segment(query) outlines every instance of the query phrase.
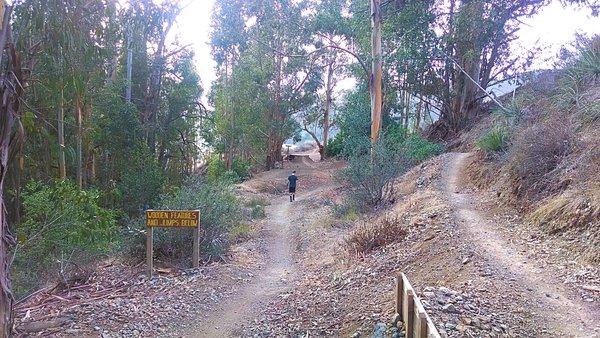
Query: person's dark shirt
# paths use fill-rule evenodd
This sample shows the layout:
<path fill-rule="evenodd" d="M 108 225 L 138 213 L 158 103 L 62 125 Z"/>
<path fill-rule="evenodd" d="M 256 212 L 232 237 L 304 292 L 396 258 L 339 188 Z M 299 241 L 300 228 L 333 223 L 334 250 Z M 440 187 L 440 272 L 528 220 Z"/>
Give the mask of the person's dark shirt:
<path fill-rule="evenodd" d="M 288 176 L 289 186 L 291 188 L 295 188 L 296 186 L 297 178 L 298 180 L 297 176 L 293 175 Z"/>

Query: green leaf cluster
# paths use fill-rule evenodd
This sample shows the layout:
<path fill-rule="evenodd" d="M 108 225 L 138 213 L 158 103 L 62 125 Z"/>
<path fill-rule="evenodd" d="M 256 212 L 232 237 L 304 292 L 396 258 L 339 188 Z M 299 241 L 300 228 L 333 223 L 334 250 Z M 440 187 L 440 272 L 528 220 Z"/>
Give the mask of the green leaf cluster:
<path fill-rule="evenodd" d="M 78 190 L 70 181 L 60 181 L 48 185 L 37 181 L 31 181 L 23 192 L 24 223 L 17 229 L 17 234 L 20 244 L 31 253 L 41 259 L 42 257 L 55 258 L 62 253 L 69 252 L 76 249 L 82 249 L 101 252 L 109 249 L 114 242 L 117 228 L 117 212 L 104 208 L 99 205 L 101 194 L 97 189 Z"/>
<path fill-rule="evenodd" d="M 483 150 L 491 153 L 503 151 L 507 149 L 509 145 L 509 136 L 508 129 L 503 126 L 495 126 L 480 138 L 476 143 L 477 147 Z"/>
<path fill-rule="evenodd" d="M 60 274 L 64 274 L 83 260 L 89 260 L 91 256 L 110 252 L 118 245 L 118 222 L 119 212 L 99 206 L 103 195 L 96 189 L 79 190 L 74 184 L 68 181 L 58 181 L 47 184 L 37 181 L 31 181 L 22 192 L 24 215 L 22 224 L 16 229 L 17 244 L 14 248 L 13 278 L 17 295 L 41 285 L 41 274 L 56 270 Z"/>
<path fill-rule="evenodd" d="M 200 249 L 204 259 L 218 259 L 223 258 L 230 243 L 227 233 L 237 225 L 242 218 L 241 213 L 241 204 L 234 194 L 232 184 L 224 180 L 214 181 L 209 181 L 199 176 L 192 176 L 185 181 L 181 187 L 170 192 L 162 194 L 159 202 L 155 209 L 178 210 L 200 210 L 201 234 Z M 191 230 L 183 228 L 175 229 L 165 229 L 157 228 L 155 232 L 155 240 L 154 244 L 155 254 L 168 259 L 172 259 L 179 263 L 188 264 L 187 260 L 191 257 L 193 239 Z M 137 244 L 128 244 L 128 248 L 139 249 L 138 255 L 143 253 L 145 235 L 143 237 L 144 219 L 140 218 L 131 223 L 133 227 L 137 227 L 137 231 L 132 229 L 128 233 L 133 235 L 132 241 Z"/>
<path fill-rule="evenodd" d="M 208 165 L 207 172 L 207 179 L 210 181 L 217 181 L 222 180 L 234 183 L 238 183 L 243 181 L 249 179 L 251 175 L 251 167 L 252 167 L 250 162 L 234 159 L 231 170 L 227 170 L 226 166 L 225 161 L 221 159 L 217 156 L 212 156 Z"/>

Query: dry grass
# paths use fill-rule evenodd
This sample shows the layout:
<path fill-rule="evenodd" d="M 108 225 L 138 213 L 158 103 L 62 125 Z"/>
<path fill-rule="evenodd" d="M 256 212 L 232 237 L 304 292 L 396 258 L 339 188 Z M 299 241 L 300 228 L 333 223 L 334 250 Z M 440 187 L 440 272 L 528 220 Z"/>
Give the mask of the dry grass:
<path fill-rule="evenodd" d="M 505 155 L 496 157 L 485 157 L 480 154 L 468 169 L 471 181 L 480 188 L 492 191 L 505 202 L 517 208 L 528 222 L 546 234 L 559 234 L 573 240 L 568 249 L 575 256 L 589 262 L 600 263 L 600 168 L 600 134 L 597 129 L 600 118 L 600 87 L 597 79 L 576 88 L 576 99 L 566 98 L 564 93 L 572 89 L 567 87 L 568 83 L 560 82 L 555 89 L 546 93 L 536 92 L 532 108 L 536 112 L 520 120 L 511 133 L 511 145 Z"/>
<path fill-rule="evenodd" d="M 568 119 L 555 114 L 545 121 L 541 121 L 521 129 L 514 139 L 513 144 L 509 151 L 508 171 L 511 178 L 512 194 L 519 199 L 525 202 L 539 200 L 548 196 L 548 192 L 554 190 L 554 180 L 557 176 L 549 174 L 560 165 L 573 150 L 576 142 L 575 129 Z"/>
<path fill-rule="evenodd" d="M 386 245 L 403 241 L 407 235 L 407 230 L 397 215 L 386 214 L 380 221 L 373 224 L 364 223 L 357 228 L 353 232 L 349 237 L 345 239 L 345 245 L 347 253 L 351 255 L 358 256 L 368 253 L 378 248 L 386 246 Z"/>
<path fill-rule="evenodd" d="M 581 258 L 585 261 L 589 262 L 593 264 L 600 265 L 600 252 L 598 248 L 600 248 L 600 233 L 596 230 L 594 230 L 589 231 L 589 236 L 587 240 L 587 244 L 582 252 Z M 595 229 L 599 229 L 600 223 L 595 225 Z M 594 229 L 594 227 L 591 228 Z"/>
<path fill-rule="evenodd" d="M 570 228 L 582 228 L 590 225 L 600 219 L 600 201 L 594 201 L 588 197 L 579 195 L 575 196 L 558 195 L 543 202 L 543 204 L 529 215 L 528 220 L 535 223 L 550 233 L 558 233 Z"/>

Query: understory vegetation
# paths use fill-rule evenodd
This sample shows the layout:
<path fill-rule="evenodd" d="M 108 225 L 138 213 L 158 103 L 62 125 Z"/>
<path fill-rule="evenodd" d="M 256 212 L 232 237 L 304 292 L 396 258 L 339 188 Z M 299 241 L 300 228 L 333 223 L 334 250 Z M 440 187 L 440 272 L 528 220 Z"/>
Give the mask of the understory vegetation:
<path fill-rule="evenodd" d="M 346 112 L 338 121 L 340 131 L 328 146 L 326 153 L 333 156 L 346 160 L 347 166 L 337 174 L 338 181 L 344 185 L 347 192 L 344 202 L 340 205 L 333 206 L 336 213 L 342 217 L 347 214 L 357 212 L 365 212 L 394 201 L 396 195 L 394 189 L 394 179 L 406 172 L 411 166 L 443 152 L 445 148 L 440 144 L 434 143 L 426 139 L 418 132 L 411 132 L 402 122 L 396 121 L 387 115 L 380 138 L 373 144 L 370 138 L 370 121 L 368 111 L 368 98 L 358 90 L 349 94 L 342 108 Z"/>
<path fill-rule="evenodd" d="M 483 165 L 483 170 L 488 174 L 477 174 L 479 184 L 493 186 L 506 201 L 523 208 L 527 220 L 546 233 L 570 233 L 577 236 L 585 235 L 586 246 L 573 251 L 588 261 L 600 263 L 600 250 L 597 250 L 600 239 L 597 229 L 600 224 L 600 199 L 598 182 L 600 181 L 600 139 L 597 134 L 600 112 L 600 35 L 592 38 L 579 38 L 571 52 L 565 49 L 560 72 L 539 74 L 517 91 L 516 103 L 508 106 L 520 108 L 513 110 L 508 120 L 507 114 L 499 114 L 496 118 L 497 124 L 477 142 L 479 148 L 489 154 L 495 153 L 502 156 L 487 157 L 493 160 Z"/>
<path fill-rule="evenodd" d="M 387 214 L 377 222 L 373 224 L 363 223 L 356 228 L 349 237 L 345 239 L 345 250 L 351 255 L 358 256 L 366 254 L 376 249 L 390 244 L 399 242 L 405 239 L 407 235 L 406 224 L 401 221 L 399 217 Z"/>
<path fill-rule="evenodd" d="M 233 192 L 233 185 L 227 181 L 212 181 L 200 176 L 191 176 L 184 181 L 181 187 L 177 188 L 170 192 L 161 195 L 156 209 L 163 210 L 200 210 L 201 237 L 200 246 L 203 260 L 219 260 L 223 258 L 230 242 L 227 234 L 242 221 L 240 204 Z M 154 232 L 155 239 L 154 244 L 155 254 L 166 259 L 171 259 L 180 266 L 189 266 L 193 241 L 192 230 L 183 228 L 165 229 L 157 228 Z M 145 249 L 145 216 L 132 220 L 128 232 L 134 235 L 132 239 L 134 244 L 127 249 L 137 248 L 134 257 L 142 256 Z"/>

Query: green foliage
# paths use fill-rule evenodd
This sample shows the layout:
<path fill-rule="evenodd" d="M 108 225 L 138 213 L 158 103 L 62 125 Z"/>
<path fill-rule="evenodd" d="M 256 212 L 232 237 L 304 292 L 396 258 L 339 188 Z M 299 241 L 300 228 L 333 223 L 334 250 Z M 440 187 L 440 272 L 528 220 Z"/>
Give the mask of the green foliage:
<path fill-rule="evenodd" d="M 39 254 L 54 257 L 58 254 L 80 248 L 93 251 L 102 251 L 108 249 L 114 238 L 116 227 L 116 212 L 98 206 L 100 192 L 94 189 L 78 190 L 72 182 L 64 181 L 48 185 L 34 181 L 29 183 L 23 193 L 24 221 L 18 229 L 18 237 L 24 248 L 29 249 L 33 252 L 39 250 Z"/>
<path fill-rule="evenodd" d="M 265 205 L 266 206 L 270 204 L 268 200 L 262 199 L 253 199 L 243 204 L 247 207 L 250 208 L 250 217 L 254 219 L 261 219 L 266 217 L 265 209 Z"/>
<path fill-rule="evenodd" d="M 251 208 L 258 205 L 265 207 L 265 206 L 270 205 L 270 202 L 267 200 L 263 198 L 254 198 L 249 201 L 244 203 L 244 206 L 248 207 L 252 207 Z"/>
<path fill-rule="evenodd" d="M 364 209 L 364 207 L 360 207 L 360 202 L 356 199 L 352 198 L 352 195 L 345 195 L 341 203 L 332 203 L 332 209 L 335 217 L 337 218 L 346 219 L 346 215 L 351 215 L 358 214 L 358 211 Z"/>
<path fill-rule="evenodd" d="M 125 169 L 118 186 L 120 192 L 122 197 L 122 207 L 125 212 L 131 216 L 138 215 L 145 205 L 153 206 L 158 200 L 166 179 L 164 174 L 155 158 L 150 153 L 149 149 L 144 144 L 138 144 L 137 148 L 132 152 L 128 165 Z"/>
<path fill-rule="evenodd" d="M 495 152 L 504 151 L 508 148 L 509 144 L 509 136 L 507 128 L 502 126 L 495 126 L 488 132 L 479 139 L 476 143 L 477 147 L 485 151 L 490 152 Z"/>
<path fill-rule="evenodd" d="M 600 35 L 598 35 L 586 42 L 583 49 L 580 54 L 569 67 L 573 75 L 582 81 L 589 83 L 593 82 L 600 78 Z"/>
<path fill-rule="evenodd" d="M 243 241 L 247 239 L 251 236 L 252 230 L 249 224 L 245 223 L 239 223 L 235 225 L 234 225 L 228 234 L 229 241 L 232 243 L 238 243 Z"/>
<path fill-rule="evenodd" d="M 343 152 L 344 146 L 346 139 L 346 134 L 342 131 L 340 131 L 330 140 L 329 141 L 326 148 L 325 149 L 325 153 L 326 157 L 341 157 Z"/>
<path fill-rule="evenodd" d="M 311 33 L 303 29 L 298 30 L 292 22 L 300 23 L 305 19 L 303 14 L 308 8 L 308 2 L 287 2 L 283 5 L 276 1 L 240 1 L 225 4 L 217 1 L 212 19 L 215 29 L 212 35 L 211 45 L 218 64 L 218 77 L 211 96 L 214 108 L 215 130 L 217 134 L 215 148 L 225 155 L 234 158 L 263 158 L 268 168 L 281 159 L 281 145 L 283 141 L 293 136 L 300 127 L 294 116 L 297 112 L 304 111 L 314 102 L 317 89 L 320 85 L 320 68 L 314 66 L 319 53 L 306 54 L 305 46 L 312 44 Z M 248 26 L 243 23 L 247 17 L 256 17 L 256 24 Z M 283 57 L 292 54 L 305 54 L 307 57 Z"/>
<path fill-rule="evenodd" d="M 232 164 L 232 169 L 228 171 L 226 167 L 225 161 L 221 159 L 217 156 L 213 156 L 210 161 L 208 167 L 207 172 L 207 176 L 209 180 L 215 181 L 220 180 L 224 180 L 229 182 L 236 183 L 241 182 L 250 178 L 251 176 L 250 169 L 251 171 L 251 166 L 249 162 L 238 160 L 234 160 Z"/>
<path fill-rule="evenodd" d="M 559 109 L 573 111 L 580 116 L 584 123 L 594 123 L 600 121 L 600 104 L 598 103 L 597 94 L 589 90 L 592 87 L 596 86 L 600 77 L 600 34 L 591 39 L 582 39 L 577 46 L 581 53 L 575 55 L 571 55 L 569 59 L 559 81 L 558 93 L 555 97 Z"/>
<path fill-rule="evenodd" d="M 15 283 L 20 290 L 35 286 L 40 281 L 30 280 L 25 270 L 38 275 L 54 268 L 57 262 L 64 265 L 63 257 L 70 257 L 69 260 L 86 255 L 91 255 L 110 251 L 116 242 L 117 226 L 117 212 L 99 206 L 100 192 L 94 189 L 78 190 L 76 186 L 68 181 L 60 181 L 49 184 L 33 181 L 26 186 L 23 192 L 24 221 L 17 229 L 18 245 L 16 249 L 14 270 L 19 271 L 15 278 Z"/>
<path fill-rule="evenodd" d="M 201 216 L 201 238 L 200 249 L 205 259 L 219 259 L 224 255 L 229 243 L 227 233 L 241 220 L 241 208 L 239 202 L 233 193 L 231 184 L 223 181 L 206 181 L 196 175 L 187 179 L 182 187 L 170 193 L 162 194 L 159 205 L 154 209 L 183 210 L 200 210 Z M 193 240 L 191 229 L 165 229 L 157 228 L 155 232 L 155 252 L 159 255 L 181 262 L 190 258 Z M 131 255 L 137 255 L 143 254 L 143 244 L 144 238 L 142 230 L 144 225 L 143 217 L 135 220 L 130 224 L 128 231 L 133 237 L 127 245 Z"/>
<path fill-rule="evenodd" d="M 360 88 L 355 91 L 350 92 L 346 95 L 343 107 L 344 114 L 341 115 L 338 120 L 340 131 L 329 143 L 326 152 L 329 155 L 347 159 L 356 155 L 356 151 L 365 151 L 365 140 L 370 137 L 370 103 L 367 89 Z M 383 129 L 380 136 L 385 139 L 385 143 L 392 150 L 402 154 L 400 155 L 410 162 L 420 162 L 443 152 L 444 148 L 442 145 L 430 142 L 417 133 L 410 133 L 408 129 L 400 123 L 393 120 L 387 111 L 383 118 Z"/>
<path fill-rule="evenodd" d="M 408 160 L 414 163 L 424 161 L 432 157 L 440 154 L 445 150 L 443 145 L 432 142 L 429 141 L 419 134 L 412 134 L 406 138 L 403 143 L 400 144 L 400 150 Z"/>
<path fill-rule="evenodd" d="M 362 147 L 361 143 L 363 143 L 364 139 L 369 137 L 371 124 L 369 112 L 370 110 L 370 101 L 368 92 L 365 87 L 361 85 L 355 90 L 349 92 L 345 95 L 341 110 L 343 112 L 338 118 L 336 122 L 340 130 L 332 140 L 328 144 L 326 151 L 327 155 L 346 159 L 353 155 L 356 149 Z"/>
<path fill-rule="evenodd" d="M 209 180 L 214 181 L 218 180 L 220 178 L 225 174 L 227 170 L 225 161 L 219 158 L 219 157 L 215 155 L 213 156 L 212 156 L 208 165 L 207 172 L 207 176 Z"/>
<path fill-rule="evenodd" d="M 385 136 L 389 141 L 392 144 L 399 146 L 405 142 L 409 135 L 409 130 L 399 123 L 393 123 L 390 125 L 388 125 L 385 131 Z"/>
<path fill-rule="evenodd" d="M 260 205 L 256 205 L 251 208 L 251 217 L 254 219 L 262 219 L 266 217 L 264 206 Z"/>
<path fill-rule="evenodd" d="M 372 207 L 388 202 L 394 199 L 394 194 L 393 179 L 404 173 L 409 166 L 409 161 L 401 152 L 397 152 L 393 144 L 383 136 L 376 144 L 372 146 L 368 138 L 363 139 L 359 144 L 352 155 L 348 159 L 348 166 L 339 173 L 338 180 L 347 186 L 351 193 L 349 196 L 351 204 L 358 207 L 360 211 L 364 211 L 365 208 Z"/>
<path fill-rule="evenodd" d="M 496 116 L 500 118 L 509 126 L 513 126 L 519 123 L 525 116 L 528 107 L 533 104 L 534 100 L 534 96 L 527 92 L 522 92 L 514 98 L 510 100 L 504 105 L 504 109 L 497 107 L 494 108 L 493 111 Z"/>

